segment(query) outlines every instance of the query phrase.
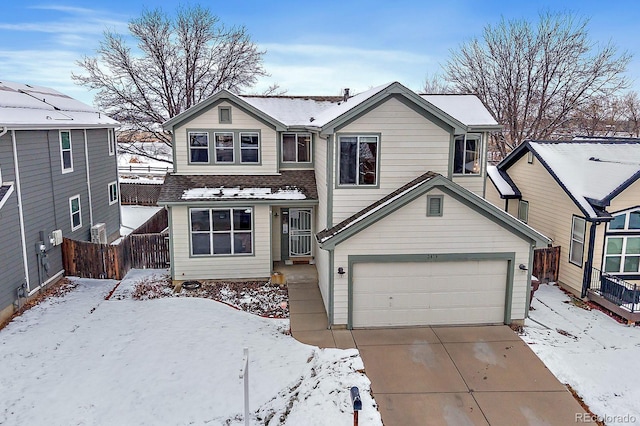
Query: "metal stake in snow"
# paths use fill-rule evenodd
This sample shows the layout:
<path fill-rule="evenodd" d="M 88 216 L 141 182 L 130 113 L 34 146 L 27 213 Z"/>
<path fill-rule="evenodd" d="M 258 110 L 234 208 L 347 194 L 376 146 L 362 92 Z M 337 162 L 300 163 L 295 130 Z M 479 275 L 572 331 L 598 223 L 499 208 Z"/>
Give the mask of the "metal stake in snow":
<path fill-rule="evenodd" d="M 249 357 L 248 352 L 248 348 L 244 348 L 243 351 L 244 357 L 243 355 L 242 369 L 241 367 L 240 378 L 243 379 L 244 377 L 244 413 L 245 425 L 249 426 L 250 422 L 249 417 L 249 374 L 248 361 Z"/>

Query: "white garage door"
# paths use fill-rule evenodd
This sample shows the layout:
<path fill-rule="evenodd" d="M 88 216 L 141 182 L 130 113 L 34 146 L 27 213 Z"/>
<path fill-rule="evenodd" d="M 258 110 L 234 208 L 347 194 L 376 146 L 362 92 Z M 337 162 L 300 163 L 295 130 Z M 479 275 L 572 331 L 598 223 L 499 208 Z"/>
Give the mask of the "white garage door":
<path fill-rule="evenodd" d="M 504 323 L 507 265 L 507 260 L 470 261 L 377 263 L 355 263 L 353 273 L 353 312 L 352 321 L 354 327 L 405 326 L 424 325 Z"/>

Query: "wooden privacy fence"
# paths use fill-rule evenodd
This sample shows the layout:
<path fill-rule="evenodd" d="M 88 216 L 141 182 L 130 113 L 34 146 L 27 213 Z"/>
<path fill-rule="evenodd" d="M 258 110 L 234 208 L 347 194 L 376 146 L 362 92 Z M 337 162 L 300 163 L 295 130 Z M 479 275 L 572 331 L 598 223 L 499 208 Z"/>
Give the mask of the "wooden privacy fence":
<path fill-rule="evenodd" d="M 560 262 L 561 246 L 556 247 L 551 247 L 534 250 L 533 268 L 532 275 L 538 278 L 540 282 L 557 282 Z"/>
<path fill-rule="evenodd" d="M 125 183 L 120 183 L 120 194 L 121 204 L 126 205 L 157 205 L 157 201 L 161 190 L 162 184 L 147 184 Z"/>

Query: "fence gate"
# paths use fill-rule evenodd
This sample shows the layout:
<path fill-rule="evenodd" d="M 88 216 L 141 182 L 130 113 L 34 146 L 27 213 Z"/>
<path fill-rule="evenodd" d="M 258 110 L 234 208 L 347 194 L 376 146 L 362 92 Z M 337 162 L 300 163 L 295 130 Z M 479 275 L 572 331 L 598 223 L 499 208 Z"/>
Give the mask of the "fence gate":
<path fill-rule="evenodd" d="M 551 247 L 534 250 L 533 269 L 532 274 L 539 279 L 539 281 L 544 283 L 549 282 L 557 282 L 559 270 L 561 247 L 557 246 L 558 247 Z"/>

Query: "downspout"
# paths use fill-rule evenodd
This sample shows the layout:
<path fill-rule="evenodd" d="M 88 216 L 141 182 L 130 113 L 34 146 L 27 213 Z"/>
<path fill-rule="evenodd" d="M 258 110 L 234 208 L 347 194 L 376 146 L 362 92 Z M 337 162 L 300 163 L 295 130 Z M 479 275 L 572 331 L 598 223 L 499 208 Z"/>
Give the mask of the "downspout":
<path fill-rule="evenodd" d="M 601 225 L 601 222 L 592 222 L 590 227 L 589 238 L 589 242 L 587 254 L 587 260 L 585 263 L 585 268 L 583 274 L 583 279 L 581 295 L 582 298 L 585 298 L 591 282 L 592 274 L 593 256 L 595 241 L 597 225 Z"/>
<path fill-rule="evenodd" d="M 328 296 L 329 300 L 328 325 L 329 330 L 333 327 L 334 317 L 334 249 L 328 250 L 329 254 L 329 287 Z"/>
<path fill-rule="evenodd" d="M 27 291 L 30 291 L 29 269 L 28 266 L 26 244 L 26 236 L 24 220 L 24 213 L 22 200 L 21 185 L 17 149 L 17 145 L 15 135 L 15 129 L 12 132 L 12 142 L 14 165 L 14 171 L 16 183 L 16 191 L 17 195 L 19 216 L 21 239 L 23 259 L 23 264 L 25 275 L 25 279 L 27 287 Z M 3 132 L 6 133 L 6 126 Z"/>
<path fill-rule="evenodd" d="M 87 133 L 86 129 L 83 130 L 84 136 L 85 162 L 86 162 L 86 176 L 88 196 L 89 206 L 90 222 L 91 227 L 94 225 L 92 199 L 90 175 L 89 157 L 88 146 Z M 118 193 L 119 195 L 119 188 Z"/>

